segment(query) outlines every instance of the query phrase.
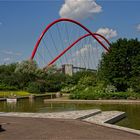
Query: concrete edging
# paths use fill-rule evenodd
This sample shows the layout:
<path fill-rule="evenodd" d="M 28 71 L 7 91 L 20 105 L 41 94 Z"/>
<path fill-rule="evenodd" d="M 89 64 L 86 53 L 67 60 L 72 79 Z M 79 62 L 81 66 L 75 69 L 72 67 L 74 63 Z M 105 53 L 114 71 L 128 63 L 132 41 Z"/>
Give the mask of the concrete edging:
<path fill-rule="evenodd" d="M 67 100 L 63 99 L 65 100 L 57 99 L 58 98 L 54 99 L 45 99 L 44 102 L 47 103 L 77 103 L 81 104 L 79 103 L 92 104 L 96 103 L 109 104 L 140 104 L 140 100 Z"/>
<path fill-rule="evenodd" d="M 76 118 L 82 120 L 89 117 L 90 117 L 94 115 L 96 115 L 102 112 L 101 111 L 100 109 L 99 111 L 91 113 L 92 114 L 88 114 L 78 118 Z"/>
<path fill-rule="evenodd" d="M 135 134 L 140 135 L 140 130 L 133 129 L 125 127 L 115 125 L 106 123 L 95 123 L 95 124 L 103 126 L 110 128 L 111 128 L 123 131 Z M 91 122 L 90 121 L 90 123 L 91 123 Z"/>
<path fill-rule="evenodd" d="M 125 116 L 125 112 L 121 112 L 118 114 L 109 119 L 98 122 L 94 121 L 93 122 L 91 121 L 86 120 L 86 118 L 90 117 L 94 115 L 96 116 L 97 115 L 101 113 L 101 111 L 99 110 L 93 110 L 95 112 L 91 112 L 93 111 L 91 110 L 87 110 L 87 113 L 82 116 L 76 117 L 80 112 L 81 115 L 83 111 L 84 111 L 86 110 L 83 110 L 79 111 L 73 111 L 75 113 L 71 114 L 71 117 L 69 116 L 72 111 L 71 111 L 63 112 L 62 115 L 59 113 L 58 113 L 59 115 L 57 116 L 57 113 L 47 113 L 46 112 L 46 117 L 45 114 L 41 115 L 43 113 L 15 113 L 11 112 L 11 113 L 0 112 L 0 117 L 5 117 L 3 116 L 12 117 L 26 117 L 43 118 L 59 118 L 68 119 L 67 115 L 66 117 L 65 114 L 65 113 L 69 113 L 67 114 L 70 118 L 69 119 L 75 119 L 85 122 L 93 124 L 95 124 L 103 126 L 110 128 L 116 129 L 119 130 L 124 131 L 135 134 L 140 135 L 140 131 L 138 130 L 133 129 L 120 126 L 110 124 L 108 123 L 113 123 L 119 120 L 120 119 L 121 119 Z M 51 114 L 55 115 L 53 116 L 55 117 L 50 116 L 50 115 Z M 76 116 L 73 115 L 75 114 Z M 49 114 L 48 116 L 47 114 L 48 114 Z"/>
<path fill-rule="evenodd" d="M 114 124 L 115 123 L 126 117 L 126 113 L 124 112 L 120 112 L 120 113 L 115 116 L 114 116 L 111 118 L 104 121 L 104 123 Z"/>

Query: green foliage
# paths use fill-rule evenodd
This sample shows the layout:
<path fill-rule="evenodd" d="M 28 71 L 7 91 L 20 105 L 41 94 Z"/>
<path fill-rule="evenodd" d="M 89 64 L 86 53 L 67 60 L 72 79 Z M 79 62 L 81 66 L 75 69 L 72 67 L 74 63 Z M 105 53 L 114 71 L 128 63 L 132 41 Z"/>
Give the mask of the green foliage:
<path fill-rule="evenodd" d="M 29 82 L 34 81 L 36 78 L 35 72 L 37 67 L 35 63 L 30 61 L 24 61 L 20 63 L 16 63 L 7 65 L 1 65 L 0 68 L 0 90 L 23 90 L 27 88 Z"/>
<path fill-rule="evenodd" d="M 0 90 L 5 90 L 3 91 L 12 90 L 17 90 L 19 89 L 15 86 L 10 86 L 2 84 L 0 84 Z"/>
<path fill-rule="evenodd" d="M 41 82 L 30 82 L 27 88 L 27 91 L 31 93 L 41 93 L 45 92 L 45 84 L 44 84 Z"/>
<path fill-rule="evenodd" d="M 52 65 L 48 67 L 43 68 L 45 69 L 44 70 L 48 75 L 52 74 L 59 73 L 58 69 L 57 69 L 56 65 Z"/>
<path fill-rule="evenodd" d="M 64 74 L 60 73 L 55 73 L 48 75 L 45 80 L 46 82 L 46 91 L 49 92 L 55 92 L 60 91 L 63 86 L 64 85 L 65 85 L 66 76 Z"/>
<path fill-rule="evenodd" d="M 73 74 L 73 76 L 65 75 L 60 72 L 55 65 L 41 69 L 38 68 L 36 62 L 32 61 L 24 61 L 20 63 L 13 64 L 7 65 L 0 65 L 0 90 L 25 90 L 31 93 L 36 93 L 55 92 L 59 91 L 71 94 L 71 99 L 129 99 L 127 98 L 134 99 L 139 98 L 139 95 L 134 92 L 140 92 L 140 42 L 136 39 L 129 39 L 131 40 L 124 39 L 120 39 L 115 42 L 111 44 L 110 51 L 102 56 L 102 60 L 97 73 L 96 71 L 92 72 L 87 70 L 85 71 L 80 71 Z"/>
<path fill-rule="evenodd" d="M 85 77 L 81 77 L 78 82 L 78 85 L 81 86 L 87 87 L 90 86 L 95 86 L 96 84 L 96 78 L 93 76 L 83 76 Z"/>
<path fill-rule="evenodd" d="M 79 71 L 73 74 L 72 79 L 73 77 L 74 84 L 77 84 L 82 77 L 96 77 L 96 72 L 88 71 L 89 70 L 85 70 L 83 71 Z"/>
<path fill-rule="evenodd" d="M 74 91 L 77 87 L 71 84 L 70 84 L 66 86 L 65 85 L 62 89 L 61 87 L 61 92 L 65 93 L 69 93 Z"/>
<path fill-rule="evenodd" d="M 17 65 L 17 63 L 12 63 L 14 64 L 5 65 L 1 65 L 0 68 L 0 74 L 5 74 L 9 75 L 14 72 Z"/>
<path fill-rule="evenodd" d="M 12 64 L 6 65 L 1 65 L 0 68 L 0 90 L 17 90 L 18 89 L 17 85 L 16 80 L 15 81 L 16 75 L 14 73 L 15 69 L 17 65 L 16 63 Z"/>
<path fill-rule="evenodd" d="M 71 93 L 70 98 L 73 99 L 79 99 L 92 100 L 107 99 L 140 99 L 140 95 L 138 93 L 126 92 L 107 92 L 105 91 L 106 90 L 100 89 L 97 87 L 90 87 L 88 88 L 84 89 L 86 90 L 76 90 L 75 92 Z"/>
<path fill-rule="evenodd" d="M 46 70 L 47 69 L 39 69 L 37 66 L 36 62 L 27 60 L 29 61 L 24 61 L 20 63 L 17 64 L 3 65 L 0 66 L 0 90 L 26 90 L 32 93 L 43 93 L 47 91 L 50 92 L 60 91 L 61 89 L 61 88 L 65 86 L 67 82 L 65 82 L 68 76 L 67 76 L 63 74 L 54 66 L 51 67 Z M 67 81 L 71 82 L 68 80 L 67 80 Z M 68 79 L 70 79 L 69 77 Z"/>
<path fill-rule="evenodd" d="M 61 90 L 62 92 L 69 93 L 75 91 L 76 89 L 80 90 L 78 89 L 84 89 L 89 86 L 95 86 L 97 81 L 96 80 L 96 74 L 95 72 L 87 71 L 81 71 L 74 73 L 73 76 L 68 76 L 67 74 L 66 79 L 64 85 Z"/>
<path fill-rule="evenodd" d="M 35 61 L 29 60 L 25 60 L 27 61 L 23 61 L 18 64 L 15 70 L 16 73 L 20 73 L 29 74 L 34 74 L 37 68 L 37 65 Z"/>
<path fill-rule="evenodd" d="M 106 92 L 115 92 L 117 89 L 114 87 L 116 86 L 108 85 L 107 86 L 105 89 Z"/>
<path fill-rule="evenodd" d="M 135 92 L 139 92 L 140 94 L 140 77 L 137 77 L 135 76 L 130 79 L 130 84 L 132 88 Z"/>
<path fill-rule="evenodd" d="M 129 39 L 131 40 L 124 39 L 120 39 L 115 42 L 111 44 L 111 47 L 109 53 L 104 54 L 100 65 L 99 73 L 100 79 L 104 80 L 106 84 L 106 85 L 110 84 L 115 86 L 116 87 L 118 91 L 125 91 L 130 87 L 134 88 L 135 91 L 140 91 L 140 89 L 138 88 L 140 84 L 138 77 L 140 77 L 140 42 L 136 39 Z"/>

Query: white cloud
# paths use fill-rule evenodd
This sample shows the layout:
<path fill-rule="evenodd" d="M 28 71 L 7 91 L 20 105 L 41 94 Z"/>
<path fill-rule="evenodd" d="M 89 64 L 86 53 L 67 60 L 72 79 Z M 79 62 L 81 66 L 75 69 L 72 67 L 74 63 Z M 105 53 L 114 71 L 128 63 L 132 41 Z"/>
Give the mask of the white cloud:
<path fill-rule="evenodd" d="M 85 68 L 85 67 L 91 69 L 96 69 L 98 65 L 99 60 L 101 55 L 101 53 L 99 49 L 99 47 L 97 50 L 97 46 L 93 46 L 96 44 L 92 44 L 88 43 L 90 44 L 86 44 L 81 48 L 74 53 L 73 54 L 72 58 L 69 59 L 68 63 L 78 67 Z"/>
<path fill-rule="evenodd" d="M 4 58 L 3 61 L 6 62 L 10 61 L 12 59 L 8 57 L 6 58 Z"/>
<path fill-rule="evenodd" d="M 18 62 L 21 58 L 22 54 L 18 52 L 14 52 L 9 50 L 0 50 L 0 64 L 7 64 L 15 62 Z"/>
<path fill-rule="evenodd" d="M 2 51 L 0 51 L 0 53 L 13 56 L 21 56 L 21 53 L 15 52 L 4 50 Z"/>
<path fill-rule="evenodd" d="M 14 53 L 11 51 L 0 51 L 4 54 L 11 55 Z"/>
<path fill-rule="evenodd" d="M 117 31 L 112 29 L 106 28 L 100 28 L 97 30 L 97 34 L 98 33 L 104 36 L 108 39 L 110 39 L 117 36 Z"/>
<path fill-rule="evenodd" d="M 67 18 L 78 19 L 82 19 L 90 17 L 97 13 L 101 12 L 102 11 L 102 7 L 95 2 L 95 0 L 65 0 L 65 2 L 62 6 L 59 12 L 60 17 Z"/>
<path fill-rule="evenodd" d="M 80 56 L 78 55 L 86 53 L 88 52 L 92 50 L 90 49 L 93 49 L 91 44 L 86 44 L 86 45 L 77 51 L 76 50 L 76 54 L 75 52 L 76 56 Z"/>
<path fill-rule="evenodd" d="M 140 33 L 140 24 L 138 24 L 137 27 L 137 31 L 139 31 Z"/>
<path fill-rule="evenodd" d="M 77 61 L 76 60 L 77 58 L 82 56 L 91 51 L 91 48 L 93 50 L 94 49 L 91 44 L 85 44 L 84 46 L 72 54 L 72 58 L 68 61 L 71 62 Z"/>

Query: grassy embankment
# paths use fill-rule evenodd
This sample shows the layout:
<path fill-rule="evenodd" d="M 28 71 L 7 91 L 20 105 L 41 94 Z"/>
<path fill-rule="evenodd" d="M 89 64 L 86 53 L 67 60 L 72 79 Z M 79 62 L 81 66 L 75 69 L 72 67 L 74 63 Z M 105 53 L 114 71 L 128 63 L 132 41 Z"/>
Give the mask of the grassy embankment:
<path fill-rule="evenodd" d="M 31 95 L 31 94 L 37 96 L 43 96 L 55 94 L 56 93 L 49 93 L 37 94 L 33 93 L 35 94 L 24 91 L 0 91 L 0 98 L 15 97 L 13 96 L 19 97 L 23 97 Z"/>
<path fill-rule="evenodd" d="M 4 98 L 16 96 L 18 97 L 29 96 L 31 93 L 24 91 L 0 91 L 0 98 Z"/>

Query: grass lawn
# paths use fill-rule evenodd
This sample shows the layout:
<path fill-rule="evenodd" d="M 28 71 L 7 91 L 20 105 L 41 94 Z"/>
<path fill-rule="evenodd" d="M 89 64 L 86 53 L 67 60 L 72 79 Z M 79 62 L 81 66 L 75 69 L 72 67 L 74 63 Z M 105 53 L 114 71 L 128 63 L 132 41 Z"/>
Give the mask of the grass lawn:
<path fill-rule="evenodd" d="M 26 96 L 28 96 L 32 94 L 38 97 L 41 96 L 43 96 L 55 94 L 55 92 L 53 93 L 47 93 L 37 94 L 33 93 L 35 94 L 24 91 L 0 91 L 0 98 L 13 97 L 15 94 L 18 98 L 19 97 L 23 96 L 21 97 Z"/>
<path fill-rule="evenodd" d="M 13 97 L 14 95 L 17 96 L 27 96 L 31 94 L 32 93 L 29 93 L 25 91 L 0 91 L 0 98 L 9 97 Z"/>

